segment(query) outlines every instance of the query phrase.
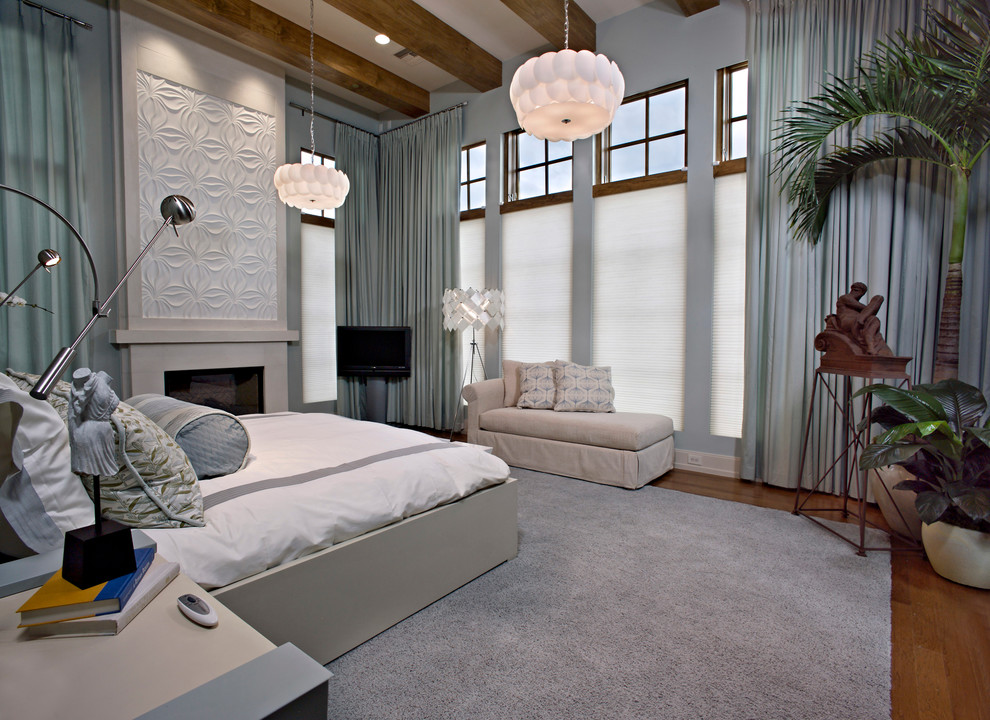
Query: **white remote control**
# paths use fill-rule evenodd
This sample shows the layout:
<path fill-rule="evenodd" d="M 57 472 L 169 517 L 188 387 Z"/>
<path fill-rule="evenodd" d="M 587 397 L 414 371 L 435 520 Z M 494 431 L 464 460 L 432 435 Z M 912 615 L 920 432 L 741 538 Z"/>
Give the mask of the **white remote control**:
<path fill-rule="evenodd" d="M 178 597 L 177 602 L 179 609 L 186 618 L 197 624 L 207 627 L 215 627 L 218 623 L 218 617 L 215 611 L 202 599 L 192 594 L 184 594 Z"/>

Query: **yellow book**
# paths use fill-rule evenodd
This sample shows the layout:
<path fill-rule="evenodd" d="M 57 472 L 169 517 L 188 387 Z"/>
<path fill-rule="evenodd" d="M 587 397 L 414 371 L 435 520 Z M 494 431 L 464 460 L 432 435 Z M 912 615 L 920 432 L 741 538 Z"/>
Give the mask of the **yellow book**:
<path fill-rule="evenodd" d="M 21 619 L 19 627 L 26 627 L 39 624 L 120 612 L 146 572 L 154 557 L 155 548 L 139 548 L 134 551 L 136 568 L 134 572 L 82 590 L 64 579 L 60 569 L 18 609 Z"/>

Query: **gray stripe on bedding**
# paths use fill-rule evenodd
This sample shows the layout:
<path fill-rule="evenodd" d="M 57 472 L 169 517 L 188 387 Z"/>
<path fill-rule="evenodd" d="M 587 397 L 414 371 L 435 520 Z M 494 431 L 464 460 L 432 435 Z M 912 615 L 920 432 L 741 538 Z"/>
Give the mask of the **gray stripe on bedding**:
<path fill-rule="evenodd" d="M 438 450 L 463 446 L 461 443 L 443 442 L 408 447 L 377 454 L 339 465 L 310 471 L 296 475 L 279 478 L 271 478 L 224 490 L 204 497 L 204 511 L 220 504 L 246 495 L 265 490 L 292 486 L 351 471 L 377 463 L 397 458 Z"/>

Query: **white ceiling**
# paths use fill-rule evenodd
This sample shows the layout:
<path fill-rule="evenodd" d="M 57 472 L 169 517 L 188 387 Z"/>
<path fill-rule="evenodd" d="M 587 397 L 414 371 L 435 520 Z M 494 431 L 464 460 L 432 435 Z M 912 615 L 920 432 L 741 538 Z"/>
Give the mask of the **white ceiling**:
<path fill-rule="evenodd" d="M 505 61 L 548 45 L 547 41 L 502 3 L 497 0 L 415 0 L 419 5 L 499 59 Z M 315 0 L 314 23 L 316 34 L 431 92 L 457 80 L 452 75 L 421 59 L 411 62 L 396 58 L 395 54 L 403 49 L 393 42 L 386 46 L 377 45 L 373 38 L 380 30 L 367 27 L 321 0 Z M 597 24 L 647 3 L 651 0 L 574 0 Z M 259 4 L 305 28 L 309 28 L 309 0 L 254 0 Z M 384 107 L 346 92 L 348 98 L 373 111 L 380 112 Z M 326 89 L 340 95 L 338 87 L 325 85 Z M 290 74 L 300 78 L 299 71 L 292 70 Z"/>

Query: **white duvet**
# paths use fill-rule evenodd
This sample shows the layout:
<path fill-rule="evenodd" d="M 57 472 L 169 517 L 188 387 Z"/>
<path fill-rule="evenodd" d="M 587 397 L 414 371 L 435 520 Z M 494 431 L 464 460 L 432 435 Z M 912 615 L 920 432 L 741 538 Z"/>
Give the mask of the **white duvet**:
<path fill-rule="evenodd" d="M 179 563 L 183 572 L 205 588 L 220 587 L 291 560 L 468 495 L 483 488 L 505 481 L 510 473 L 507 465 L 482 447 L 446 441 L 413 431 L 325 414 L 281 413 L 240 417 L 251 438 L 250 458 L 243 469 L 231 475 L 201 481 L 207 525 L 202 528 L 160 529 L 145 530 L 157 543 L 159 553 Z"/>

